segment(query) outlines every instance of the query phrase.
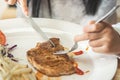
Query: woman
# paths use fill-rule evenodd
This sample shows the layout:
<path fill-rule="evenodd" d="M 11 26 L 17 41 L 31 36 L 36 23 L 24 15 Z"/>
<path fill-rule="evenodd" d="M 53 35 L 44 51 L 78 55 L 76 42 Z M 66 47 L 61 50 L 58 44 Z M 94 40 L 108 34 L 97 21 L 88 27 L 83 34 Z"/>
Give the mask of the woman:
<path fill-rule="evenodd" d="M 24 11 L 24 13 L 28 14 L 27 13 L 27 6 L 30 6 L 29 7 L 29 15 L 33 17 L 38 17 L 49 18 L 60 19 L 69 21 L 73 22 L 78 23 L 81 25 L 83 25 L 87 23 L 91 20 L 96 20 L 100 18 L 107 13 L 110 9 L 116 5 L 116 0 L 68 0 L 70 1 L 66 0 L 26 0 L 28 1 L 24 0 L 18 0 L 23 7 L 22 7 Z M 115 15 L 111 17 L 113 19 L 111 20 L 112 19 L 107 19 L 107 21 L 111 23 L 115 23 L 116 21 L 116 17 Z M 16 0 L 5 0 L 10 4 L 15 4 L 16 2 Z M 21 17 L 22 15 L 22 11 L 19 11 L 22 9 L 18 7 L 18 17 Z M 26 4 L 28 3 L 28 5 Z"/>
<path fill-rule="evenodd" d="M 28 14 L 34 17 L 40 17 L 49 18 L 60 19 L 69 21 L 77 23 L 83 26 L 90 22 L 85 28 L 84 26 L 84 33 L 75 37 L 75 41 L 88 40 L 89 40 L 89 43 L 93 50 L 93 51 L 97 52 L 108 53 L 114 53 L 119 54 L 120 52 L 120 48 L 119 50 L 120 44 L 120 36 L 116 30 L 111 27 L 113 25 L 110 25 L 114 23 L 116 22 L 116 18 L 115 14 L 110 17 L 110 18 L 105 21 L 107 22 L 101 22 L 97 24 L 95 24 L 95 21 L 90 21 L 92 20 L 96 20 L 102 17 L 103 16 L 111 9 L 116 5 L 116 0 L 34 0 L 28 1 L 29 12 L 28 11 L 26 2 L 28 2 L 25 0 L 19 0 L 19 1 L 22 6 L 22 8 L 25 14 L 30 13 Z M 8 0 L 6 1 L 10 4 L 15 4 L 16 0 Z M 106 23 L 108 22 L 111 23 L 111 24 Z M 31 7 L 32 5 L 32 9 Z"/>

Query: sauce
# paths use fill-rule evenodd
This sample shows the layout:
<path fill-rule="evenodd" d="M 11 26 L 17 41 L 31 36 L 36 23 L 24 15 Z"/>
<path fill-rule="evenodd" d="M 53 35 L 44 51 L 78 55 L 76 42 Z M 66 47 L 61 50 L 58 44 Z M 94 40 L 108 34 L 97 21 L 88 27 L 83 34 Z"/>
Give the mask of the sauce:
<path fill-rule="evenodd" d="M 80 75 L 84 75 L 84 72 L 80 69 L 77 67 L 75 69 L 77 74 Z"/>
<path fill-rule="evenodd" d="M 75 55 L 79 55 L 83 54 L 83 51 L 81 50 L 77 52 L 74 52 Z"/>
<path fill-rule="evenodd" d="M 36 75 L 37 80 L 41 80 L 43 76 L 43 74 L 39 72 L 37 72 Z"/>
<path fill-rule="evenodd" d="M 84 73 L 80 68 L 79 70 L 78 65 L 75 61 L 74 64 L 75 70 L 78 75 L 84 75 Z"/>
<path fill-rule="evenodd" d="M 89 47 L 88 45 L 86 48 L 86 51 L 88 51 Z"/>

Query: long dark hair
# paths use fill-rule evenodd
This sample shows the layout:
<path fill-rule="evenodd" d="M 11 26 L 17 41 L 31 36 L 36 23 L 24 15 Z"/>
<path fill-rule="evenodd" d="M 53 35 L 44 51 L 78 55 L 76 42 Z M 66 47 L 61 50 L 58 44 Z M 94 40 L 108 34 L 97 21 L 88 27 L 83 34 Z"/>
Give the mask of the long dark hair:
<path fill-rule="evenodd" d="M 101 0 L 83 0 L 83 2 L 85 6 L 86 14 L 91 15 L 95 15 L 98 9 L 101 2 Z M 32 16 L 35 17 L 39 17 L 39 12 L 40 8 L 41 0 L 32 0 Z M 50 11 L 51 14 L 51 9 L 50 0 L 48 0 L 48 4 Z"/>
<path fill-rule="evenodd" d="M 32 0 L 31 4 L 32 2 L 32 17 L 39 17 L 39 13 L 41 0 Z"/>
<path fill-rule="evenodd" d="M 91 15 L 95 15 L 98 9 L 100 4 L 101 4 L 101 0 L 83 0 L 83 2 L 85 6 L 86 14 Z"/>

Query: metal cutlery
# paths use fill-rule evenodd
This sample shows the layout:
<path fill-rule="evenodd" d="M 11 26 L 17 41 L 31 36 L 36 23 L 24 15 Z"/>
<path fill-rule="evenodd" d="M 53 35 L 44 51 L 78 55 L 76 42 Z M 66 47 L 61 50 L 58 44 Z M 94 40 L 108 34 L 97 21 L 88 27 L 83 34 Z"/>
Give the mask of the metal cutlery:
<path fill-rule="evenodd" d="M 31 17 L 24 17 L 31 25 L 33 29 L 41 35 L 44 39 L 49 41 L 54 48 L 55 46 L 55 44 L 49 39 L 45 33 L 46 32 L 43 32 L 41 28 L 37 25 Z"/>
<path fill-rule="evenodd" d="M 97 20 L 95 24 L 96 24 L 104 20 L 109 17 L 114 13 L 115 13 L 116 9 L 118 9 L 120 6 L 120 5 L 116 5 L 118 6 L 113 7 L 108 13 L 99 19 Z M 67 51 L 59 51 L 53 54 L 66 54 L 73 51 L 78 48 L 78 44 L 79 43 L 75 42 L 71 49 Z M 118 57 L 120 58 L 119 55 Z"/>
<path fill-rule="evenodd" d="M 49 41 L 54 48 L 55 46 L 55 45 L 48 37 L 45 33 L 45 32 L 42 31 L 42 30 L 35 22 L 30 16 L 23 15 L 23 17 L 27 20 L 34 30 L 40 34 L 44 39 Z M 17 1 L 17 6 L 21 7 L 20 3 L 18 2 Z"/>
<path fill-rule="evenodd" d="M 117 5 L 115 6 L 106 14 L 101 18 L 96 21 L 96 23 L 98 23 L 104 20 L 109 17 L 116 12 L 116 11 L 120 6 L 120 5 Z"/>
<path fill-rule="evenodd" d="M 79 43 L 75 42 L 71 49 L 67 51 L 60 50 L 60 51 L 55 52 L 54 54 L 66 54 L 73 51 L 78 48 L 78 44 Z"/>
<path fill-rule="evenodd" d="M 29 22 L 35 31 L 39 33 L 44 39 L 49 41 L 54 48 L 55 46 L 55 45 L 47 36 L 41 29 L 34 21 L 30 16 L 25 16 L 24 14 L 24 18 L 28 21 L 29 21 Z M 95 22 L 98 23 L 104 20 L 112 15 L 116 10 L 117 9 L 120 7 L 120 5 L 116 5 L 118 6 L 113 7 L 107 14 Z M 58 51 L 55 53 L 53 54 L 66 54 L 73 51 L 78 48 L 78 44 L 79 43 L 75 42 L 71 49 L 67 51 Z M 113 56 L 118 57 L 116 58 L 120 59 L 120 56 L 116 55 Z M 21 7 L 19 3 L 17 1 L 17 6 Z"/>

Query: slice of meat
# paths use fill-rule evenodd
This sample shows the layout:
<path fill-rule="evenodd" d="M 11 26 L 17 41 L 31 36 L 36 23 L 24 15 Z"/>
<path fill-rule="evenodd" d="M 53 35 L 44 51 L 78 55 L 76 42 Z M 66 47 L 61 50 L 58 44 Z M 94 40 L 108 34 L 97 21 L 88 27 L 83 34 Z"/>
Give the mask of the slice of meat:
<path fill-rule="evenodd" d="M 52 54 L 55 52 L 60 50 L 64 50 L 64 48 L 61 44 L 60 46 L 60 42 L 59 38 L 52 38 L 50 39 L 54 42 L 55 46 L 55 47 L 52 46 L 49 41 L 41 43 L 37 43 L 36 47 L 31 49 L 27 51 L 27 58 L 28 60 L 34 67 L 35 68 L 42 73 L 49 76 L 54 76 L 69 75 L 75 73 L 75 69 L 73 65 L 72 59 L 69 58 L 67 54 L 62 55 L 58 55 Z"/>

